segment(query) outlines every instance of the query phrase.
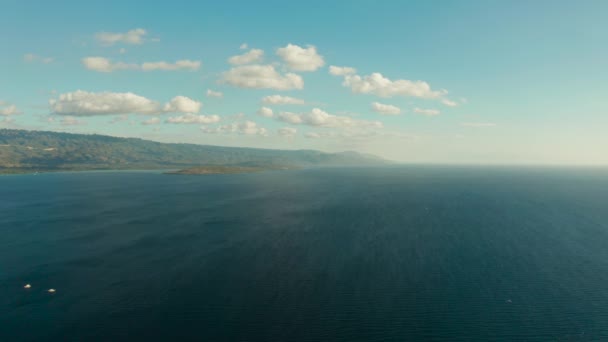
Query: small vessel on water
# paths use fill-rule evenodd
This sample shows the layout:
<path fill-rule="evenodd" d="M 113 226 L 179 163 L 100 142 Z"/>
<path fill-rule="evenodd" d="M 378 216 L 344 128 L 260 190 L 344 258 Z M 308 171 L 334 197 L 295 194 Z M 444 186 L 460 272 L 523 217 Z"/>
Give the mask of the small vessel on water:
<path fill-rule="evenodd" d="M 32 286 L 28 283 L 29 284 L 24 285 L 24 289 L 30 289 L 31 287 Z"/>
<path fill-rule="evenodd" d="M 50 293 L 55 293 L 56 291 L 56 290 L 52 288 L 47 291 Z"/>

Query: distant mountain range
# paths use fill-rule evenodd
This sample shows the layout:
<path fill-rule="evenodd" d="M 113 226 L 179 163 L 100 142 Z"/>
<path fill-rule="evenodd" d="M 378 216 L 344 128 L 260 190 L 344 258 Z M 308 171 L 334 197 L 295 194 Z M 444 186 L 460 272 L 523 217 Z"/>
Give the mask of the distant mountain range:
<path fill-rule="evenodd" d="M 56 132 L 0 129 L 0 173 L 42 171 L 124 169 L 169 169 L 208 165 L 261 167 L 286 167 L 290 168 L 307 167 L 379 165 L 389 162 L 376 156 L 354 152 L 328 153 L 312 150 L 278 150 L 187 144 L 163 143 L 135 138 L 123 138 L 100 135 L 73 134 Z"/>

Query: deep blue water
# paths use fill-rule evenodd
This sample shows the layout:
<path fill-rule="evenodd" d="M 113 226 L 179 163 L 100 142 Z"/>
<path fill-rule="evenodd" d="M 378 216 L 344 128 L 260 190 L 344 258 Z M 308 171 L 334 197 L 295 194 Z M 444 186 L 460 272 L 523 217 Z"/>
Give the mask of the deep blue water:
<path fill-rule="evenodd" d="M 478 341 L 585 341 L 608 340 L 608 169 L 529 169 L 444 167 L 395 167 L 383 168 L 306 170 L 237 175 L 179 176 L 147 172 L 98 172 L 0 176 L 0 341 L 57 340 L 83 341 L 164 340 L 236 341 L 395 341 L 418 340 Z M 46 293 L 47 288 L 57 288 L 56 294 Z"/>

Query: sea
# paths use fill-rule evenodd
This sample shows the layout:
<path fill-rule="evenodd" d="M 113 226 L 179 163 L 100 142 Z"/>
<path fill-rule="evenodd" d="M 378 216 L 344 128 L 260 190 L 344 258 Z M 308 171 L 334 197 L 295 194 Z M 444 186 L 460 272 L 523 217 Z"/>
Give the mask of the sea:
<path fill-rule="evenodd" d="M 0 341 L 488 341 L 608 341 L 608 168 L 452 166 L 392 166 L 384 167 L 310 169 L 222 175 L 168 175 L 158 171 L 113 171 L 9 175 L 0 177 Z"/>

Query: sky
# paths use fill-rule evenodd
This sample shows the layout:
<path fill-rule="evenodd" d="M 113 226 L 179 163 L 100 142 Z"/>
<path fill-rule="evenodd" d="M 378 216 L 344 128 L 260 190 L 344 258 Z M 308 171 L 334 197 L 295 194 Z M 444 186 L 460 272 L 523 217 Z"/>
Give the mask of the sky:
<path fill-rule="evenodd" d="M 608 165 L 608 1 L 450 1 L 177 1 L 55 1 L 1 0 L 0 31 L 0 128 L 29 129 L 145 138 L 156 141 L 285 149 L 314 149 L 331 152 L 350 150 L 374 154 L 396 161 L 414 163 Z"/>

